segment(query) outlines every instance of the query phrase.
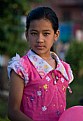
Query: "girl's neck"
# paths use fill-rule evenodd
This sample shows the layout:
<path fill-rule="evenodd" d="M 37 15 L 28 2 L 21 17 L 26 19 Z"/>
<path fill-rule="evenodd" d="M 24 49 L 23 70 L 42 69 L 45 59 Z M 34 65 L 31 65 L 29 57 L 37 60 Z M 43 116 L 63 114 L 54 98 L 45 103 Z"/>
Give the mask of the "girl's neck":
<path fill-rule="evenodd" d="M 47 55 L 41 54 L 43 55 L 39 55 L 39 56 L 45 60 L 49 61 L 49 60 L 53 59 L 51 56 L 50 51 Z M 34 53 L 38 55 L 34 50 L 31 49 Z"/>
<path fill-rule="evenodd" d="M 53 59 L 50 54 L 48 57 L 42 57 L 44 60 L 49 61 L 53 60 Z"/>

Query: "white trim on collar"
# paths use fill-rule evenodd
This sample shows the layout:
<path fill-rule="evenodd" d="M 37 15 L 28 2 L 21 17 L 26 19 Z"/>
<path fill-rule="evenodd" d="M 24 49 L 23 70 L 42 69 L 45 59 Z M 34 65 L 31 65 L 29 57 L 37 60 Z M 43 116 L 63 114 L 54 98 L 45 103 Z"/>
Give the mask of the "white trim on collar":
<path fill-rule="evenodd" d="M 57 66 L 56 70 L 60 71 L 64 77 L 68 80 L 69 80 L 67 73 L 64 66 L 58 56 L 53 52 L 51 52 L 51 54 L 53 57 L 57 62 Z"/>

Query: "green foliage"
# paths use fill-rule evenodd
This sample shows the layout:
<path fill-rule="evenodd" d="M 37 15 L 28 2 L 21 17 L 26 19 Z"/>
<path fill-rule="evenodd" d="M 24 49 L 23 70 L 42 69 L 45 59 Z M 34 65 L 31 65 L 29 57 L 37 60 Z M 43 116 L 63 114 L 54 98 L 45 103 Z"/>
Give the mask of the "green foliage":
<path fill-rule="evenodd" d="M 1 0 L 0 3 L 0 54 L 6 54 L 10 56 L 11 56 L 18 51 L 19 48 L 19 51 L 23 53 L 26 47 L 26 42 L 24 42 L 23 43 L 22 38 L 21 36 L 24 31 L 24 26 L 21 20 L 22 15 L 23 16 L 27 16 L 26 15 L 31 8 L 31 6 L 33 3 L 35 4 L 36 3 L 38 2 L 42 2 L 44 0 L 35 0 L 35 1 L 35 3 L 34 3 L 34 1 L 34 0 L 29 0 L 31 1 L 27 0 Z"/>
<path fill-rule="evenodd" d="M 74 75 L 75 78 L 79 78 L 83 76 L 83 42 L 80 43 L 76 41 L 73 41 L 70 45 L 70 46 L 66 55 L 66 60 L 69 64 L 70 63 L 71 66 L 73 71 Z"/>
<path fill-rule="evenodd" d="M 73 92 L 71 95 L 68 91 L 67 94 L 67 108 L 75 105 L 81 105 L 80 100 L 82 99 L 83 101 L 83 42 L 80 43 L 76 41 L 74 41 L 71 43 L 66 55 L 66 61 L 70 64 L 74 75 L 74 80 L 72 84 L 71 82 L 71 87 Z"/>
<path fill-rule="evenodd" d="M 0 118 L 0 121 L 9 121 L 9 119 L 7 118 Z"/>
<path fill-rule="evenodd" d="M 0 121 L 9 121 L 8 117 L 7 119 L 7 115 L 8 103 L 8 99 L 5 99 L 0 97 Z"/>
<path fill-rule="evenodd" d="M 6 104 L 7 100 L 3 99 L 2 100 L 0 96 L 0 118 L 4 118 L 5 117 L 6 119 L 7 111 L 7 102 Z"/>
<path fill-rule="evenodd" d="M 79 101 L 83 100 L 83 79 L 74 79 L 74 80 L 70 85 L 70 86 L 72 90 L 72 94 L 69 93 L 67 89 L 67 108 L 71 107 L 72 106 L 79 105 L 83 105 L 83 101 L 82 103 Z"/>

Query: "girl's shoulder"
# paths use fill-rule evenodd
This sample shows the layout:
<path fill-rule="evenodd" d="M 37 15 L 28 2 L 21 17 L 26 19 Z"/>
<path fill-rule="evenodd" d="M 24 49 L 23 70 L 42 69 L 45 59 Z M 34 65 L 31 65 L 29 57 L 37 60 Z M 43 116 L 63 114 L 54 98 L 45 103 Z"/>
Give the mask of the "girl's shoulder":
<path fill-rule="evenodd" d="M 24 79 L 25 74 L 27 73 L 28 75 L 29 67 L 30 63 L 28 58 L 27 55 L 25 55 L 21 57 L 20 56 L 19 54 L 15 54 L 17 55 L 15 56 L 9 60 L 7 68 L 8 74 L 9 79 L 10 78 L 11 72 L 13 69 L 19 76 L 20 74 L 20 77 Z M 26 69 L 27 69 L 27 70 L 26 71 Z"/>
<path fill-rule="evenodd" d="M 17 65 L 19 66 L 22 65 L 24 66 L 25 65 L 30 62 L 29 61 L 27 54 L 23 55 L 22 58 L 19 54 L 15 53 L 17 54 L 9 60 L 8 65 L 8 66 Z"/>

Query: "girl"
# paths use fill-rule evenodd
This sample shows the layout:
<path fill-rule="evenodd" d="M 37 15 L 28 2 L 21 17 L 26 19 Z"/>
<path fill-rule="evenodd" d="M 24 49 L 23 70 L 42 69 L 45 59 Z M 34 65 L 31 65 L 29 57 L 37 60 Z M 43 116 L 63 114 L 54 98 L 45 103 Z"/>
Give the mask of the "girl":
<path fill-rule="evenodd" d="M 50 51 L 51 48 L 54 42 L 56 42 L 59 36 L 58 23 L 58 19 L 55 13 L 51 8 L 47 7 L 38 7 L 30 12 L 27 17 L 26 26 L 26 37 L 29 42 L 31 48 L 27 53 L 27 54 L 20 58 L 19 54 L 12 58 L 8 65 L 8 74 L 11 81 L 9 95 L 8 118 L 12 121 L 58 121 L 58 120 L 61 115 L 65 110 L 66 106 L 66 88 L 68 88 L 69 83 L 71 83 L 73 79 L 72 71 L 71 70 L 69 64 L 60 60 L 58 56 L 53 52 Z"/>

